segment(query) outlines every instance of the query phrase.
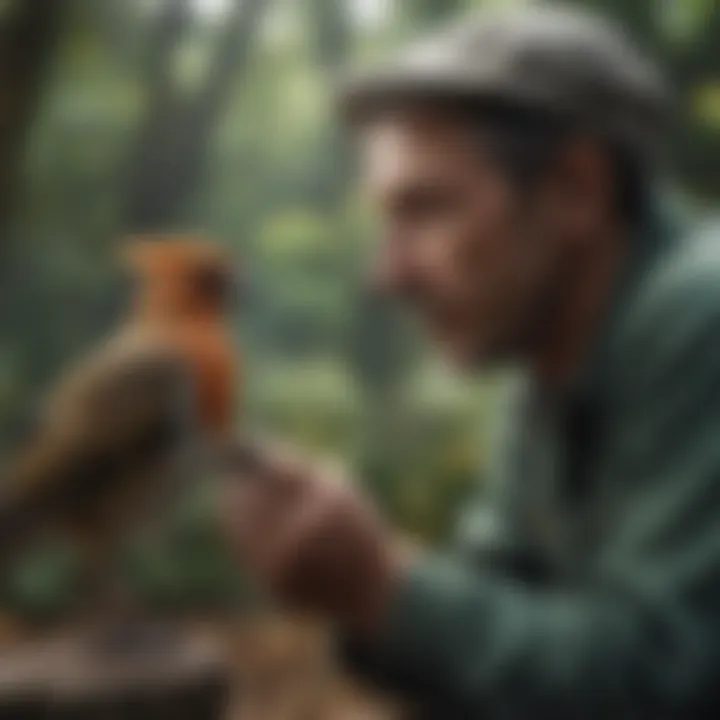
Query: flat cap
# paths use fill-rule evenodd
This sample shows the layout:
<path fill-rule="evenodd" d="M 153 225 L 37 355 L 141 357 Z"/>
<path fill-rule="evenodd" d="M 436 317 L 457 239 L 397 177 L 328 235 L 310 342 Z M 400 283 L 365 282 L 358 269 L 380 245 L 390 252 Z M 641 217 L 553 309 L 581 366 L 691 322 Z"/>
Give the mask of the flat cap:
<path fill-rule="evenodd" d="M 653 155 L 662 147 L 670 115 L 670 92 L 661 70 L 637 49 L 620 28 L 604 18 L 583 10 L 557 5 L 533 5 L 510 9 L 482 11 L 407 49 L 385 66 L 350 76 L 339 86 L 339 105 L 342 113 L 350 123 L 361 122 L 382 108 L 402 100 L 485 102 L 543 111 L 571 119 L 581 126 L 623 143 L 631 150 Z"/>

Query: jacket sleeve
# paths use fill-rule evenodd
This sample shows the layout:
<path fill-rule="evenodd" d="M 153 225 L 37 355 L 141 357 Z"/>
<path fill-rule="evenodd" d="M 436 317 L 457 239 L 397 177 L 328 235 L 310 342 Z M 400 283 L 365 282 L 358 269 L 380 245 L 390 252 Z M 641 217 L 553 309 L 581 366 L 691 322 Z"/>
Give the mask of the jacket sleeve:
<path fill-rule="evenodd" d="M 711 699 L 720 655 L 720 532 L 720 322 L 692 323 L 655 346 L 653 364 L 637 369 L 636 381 L 624 399 L 624 408 L 609 439 L 612 448 L 598 480 L 622 496 L 586 586 L 563 592 L 540 591 L 489 566 L 480 570 L 456 558 L 427 556 L 419 560 L 397 592 L 378 642 L 371 647 L 347 643 L 346 656 L 352 668 L 387 689 L 404 692 L 442 717 L 536 718 L 701 717 Z"/>

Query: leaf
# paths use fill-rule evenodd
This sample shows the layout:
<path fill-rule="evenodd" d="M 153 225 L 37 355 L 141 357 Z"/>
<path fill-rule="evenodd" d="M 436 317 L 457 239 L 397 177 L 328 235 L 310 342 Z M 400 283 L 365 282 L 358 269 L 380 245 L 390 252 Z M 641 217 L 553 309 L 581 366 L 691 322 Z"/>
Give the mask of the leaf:
<path fill-rule="evenodd" d="M 702 84 L 696 87 L 693 94 L 691 107 L 694 115 L 703 125 L 715 128 L 720 128 L 720 80 Z"/>

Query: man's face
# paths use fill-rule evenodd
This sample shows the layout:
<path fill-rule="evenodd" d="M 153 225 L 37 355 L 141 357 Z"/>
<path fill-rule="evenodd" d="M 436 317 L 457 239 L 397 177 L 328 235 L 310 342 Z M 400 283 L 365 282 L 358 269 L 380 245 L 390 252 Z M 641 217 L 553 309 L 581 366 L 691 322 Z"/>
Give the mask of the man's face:
<path fill-rule="evenodd" d="M 563 231 L 556 221 L 562 214 L 551 194 L 538 191 L 522 198 L 509 178 L 482 151 L 481 140 L 452 118 L 415 113 L 388 117 L 367 128 L 363 137 L 366 185 L 381 220 L 383 235 L 375 271 L 377 285 L 407 301 L 452 363 L 465 367 L 514 358 L 524 352 L 541 325 L 563 264 Z"/>

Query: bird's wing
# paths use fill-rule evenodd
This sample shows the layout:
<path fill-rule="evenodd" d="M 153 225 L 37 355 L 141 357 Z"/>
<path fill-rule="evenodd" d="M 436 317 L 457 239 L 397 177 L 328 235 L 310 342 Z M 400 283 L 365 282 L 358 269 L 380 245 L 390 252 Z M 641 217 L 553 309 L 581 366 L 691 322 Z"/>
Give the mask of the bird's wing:
<path fill-rule="evenodd" d="M 47 518 L 48 514 L 72 513 L 110 485 L 117 483 L 135 467 L 142 467 L 174 452 L 193 437 L 196 429 L 192 375 L 183 357 L 161 344 L 125 339 L 107 345 L 61 380 L 42 414 L 38 429 L 5 469 L 0 487 L 0 543 L 5 544 L 14 530 L 27 531 L 34 518 Z"/>

